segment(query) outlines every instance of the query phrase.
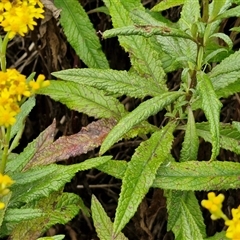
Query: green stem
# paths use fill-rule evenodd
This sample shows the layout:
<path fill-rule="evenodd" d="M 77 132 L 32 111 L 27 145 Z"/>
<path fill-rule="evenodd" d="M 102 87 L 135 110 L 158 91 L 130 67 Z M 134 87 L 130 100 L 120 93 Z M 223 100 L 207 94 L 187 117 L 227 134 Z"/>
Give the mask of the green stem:
<path fill-rule="evenodd" d="M 4 173 L 6 166 L 8 155 L 9 146 L 10 140 L 11 127 L 10 125 L 7 129 L 7 132 L 5 136 L 4 143 L 4 148 L 2 158 L 0 165 L 0 173 L 3 174 L 4 174 Z"/>
<path fill-rule="evenodd" d="M 6 54 L 7 46 L 9 39 L 8 37 L 9 33 L 7 33 L 4 38 L 2 42 L 2 38 L 1 40 L 0 59 L 1 67 L 1 69 L 4 73 L 6 70 Z"/>
<path fill-rule="evenodd" d="M 203 22 L 206 22 L 207 24 L 209 17 L 209 0 L 203 0 L 203 14 L 202 18 Z"/>

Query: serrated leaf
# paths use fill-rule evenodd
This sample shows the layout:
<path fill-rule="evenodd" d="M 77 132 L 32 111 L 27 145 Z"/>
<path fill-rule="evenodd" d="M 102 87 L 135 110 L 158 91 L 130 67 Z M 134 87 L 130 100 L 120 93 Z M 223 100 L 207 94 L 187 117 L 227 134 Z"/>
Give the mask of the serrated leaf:
<path fill-rule="evenodd" d="M 24 128 L 25 124 L 25 120 L 28 115 L 32 109 L 35 105 L 36 101 L 35 102 L 35 97 L 30 97 L 27 101 L 22 104 L 20 113 L 17 115 L 16 119 L 16 123 L 12 126 L 10 138 L 12 139 L 15 134 L 17 134 L 17 132 Z"/>
<path fill-rule="evenodd" d="M 182 4 L 184 4 L 185 0 L 166 0 L 168 1 L 163 1 L 155 5 L 151 10 L 152 11 L 162 11 L 173 7 L 178 6 Z"/>
<path fill-rule="evenodd" d="M 114 234 L 116 235 L 120 232 L 137 210 L 137 208 L 143 198 L 148 191 L 152 184 L 154 180 L 156 172 L 159 167 L 167 157 L 171 149 L 173 138 L 172 134 L 174 130 L 176 125 L 170 122 L 169 124 L 165 126 L 162 130 L 156 132 L 146 141 L 141 143 L 133 155 L 131 160 L 128 164 L 125 174 L 122 180 L 122 186 L 117 208 L 116 213 L 114 224 Z"/>
<path fill-rule="evenodd" d="M 143 78 L 135 74 L 130 73 L 126 71 L 119 71 L 110 69 L 106 70 L 96 69 L 68 69 L 70 70 L 65 70 L 57 72 L 52 73 L 53 76 L 60 78 L 64 80 L 78 83 L 82 84 L 99 89 L 99 90 L 103 90 L 112 94 L 118 94 L 119 96 L 126 95 L 131 97 L 135 97 L 142 98 L 146 96 L 155 96 L 163 93 L 162 86 L 159 85 L 158 82 L 153 81 L 150 79 Z"/>
<path fill-rule="evenodd" d="M 219 15 L 218 16 L 216 19 L 217 20 L 219 20 L 232 17 L 240 17 L 240 6 L 239 6 L 232 8 Z"/>
<path fill-rule="evenodd" d="M 189 162 L 176 163 L 170 162 L 160 166 L 153 184 L 152 187 L 175 190 L 187 190 L 195 191 L 202 190 L 206 191 L 219 190 L 235 189 L 240 187 L 239 175 L 240 175 L 240 163 L 231 162 L 223 161 L 225 162 L 215 161 L 210 162 L 208 161 L 187 161 Z"/>
<path fill-rule="evenodd" d="M 23 209 L 7 209 L 6 214 L 4 218 L 4 222 L 13 222 L 18 223 L 22 221 L 34 219 L 40 217 L 42 217 L 44 214 L 42 210 L 40 209 L 27 208 Z"/>
<path fill-rule="evenodd" d="M 230 0 L 225 0 L 217 1 L 219 0 L 214 0 L 209 6 L 209 22 L 213 20 L 219 15 L 225 12 L 225 10 L 231 6 L 232 1 Z"/>
<path fill-rule="evenodd" d="M 40 134 L 34 141 L 30 142 L 24 150 L 13 160 L 7 163 L 6 170 L 7 173 L 12 172 L 16 173 L 22 170 L 25 166 L 27 164 L 37 151 L 40 151 L 53 142 L 54 137 L 56 128 L 56 121 L 54 120 L 52 124 L 41 133 Z"/>
<path fill-rule="evenodd" d="M 221 103 L 218 99 L 211 82 L 209 77 L 205 73 L 201 72 L 197 75 L 198 83 L 198 88 L 200 93 L 202 104 L 202 108 L 205 114 L 205 115 L 209 122 L 210 127 L 210 131 L 212 139 L 212 151 L 211 160 L 215 160 L 218 154 L 219 154 L 220 146 L 219 122 L 220 120 L 220 112 L 222 104 Z"/>
<path fill-rule="evenodd" d="M 186 30 L 188 29 L 188 31 L 191 30 L 192 26 L 193 23 L 198 22 L 201 16 L 200 15 L 200 7 L 199 0 L 185 0 L 181 13 L 181 17 L 178 23 L 179 23 L 181 30 L 185 31 Z"/>
<path fill-rule="evenodd" d="M 131 62 L 134 69 L 142 76 L 146 78 L 150 78 L 154 81 L 158 83 L 162 86 L 162 89 L 166 90 L 166 85 L 164 80 L 163 82 L 164 75 L 165 75 L 162 67 L 161 56 L 152 46 L 150 39 L 147 39 L 141 36 L 119 36 L 118 39 L 122 47 L 127 51 L 128 51 L 131 56 Z M 132 25 L 135 23 L 131 20 L 130 13 L 135 9 L 145 10 L 139 0 L 126 1 L 104 0 L 105 5 L 107 6 L 111 15 L 112 20 L 114 28 L 124 27 L 127 26 Z"/>
<path fill-rule="evenodd" d="M 121 179 L 122 179 L 124 175 L 127 168 L 127 162 L 122 160 L 110 160 L 105 163 L 98 166 L 97 165 L 97 169 L 110 175 L 116 178 Z"/>
<path fill-rule="evenodd" d="M 220 232 L 217 232 L 214 236 L 206 238 L 203 239 L 205 240 L 228 240 L 230 239 L 226 237 L 226 232 L 224 231 Z"/>
<path fill-rule="evenodd" d="M 113 224 L 110 219 L 105 212 L 103 208 L 100 203 L 94 195 L 93 194 L 91 203 L 92 216 L 94 224 L 98 237 L 102 240 L 107 240 L 112 239 L 113 229 Z M 113 239 L 117 240 L 127 240 L 123 233 L 119 233 L 116 238 Z"/>
<path fill-rule="evenodd" d="M 37 208 L 41 208 L 45 215 L 46 216 L 39 217 L 32 220 L 27 221 L 23 221 L 16 226 L 13 230 L 11 236 L 12 234 L 13 239 L 20 239 L 29 240 L 36 239 L 38 237 L 52 226 L 56 224 L 64 224 L 71 220 L 80 210 L 79 201 L 80 197 L 75 194 L 71 193 L 61 193 L 57 192 L 46 198 L 44 198 L 37 202 L 29 205 L 30 206 L 34 206 Z"/>
<path fill-rule="evenodd" d="M 176 239 L 180 240 L 184 239 L 188 240 L 197 239 L 202 239 L 206 235 L 205 230 L 205 226 L 203 220 L 202 213 L 200 209 L 198 201 L 195 196 L 193 192 L 171 191 L 167 191 L 167 197 L 168 219 L 168 229 L 173 231 Z"/>
<path fill-rule="evenodd" d="M 134 25 L 132 26 L 128 26 L 119 28 L 115 28 L 110 30 L 106 30 L 103 34 L 104 39 L 105 38 L 109 38 L 117 36 L 124 36 L 137 35 L 147 37 L 147 38 L 155 35 L 159 35 L 169 37 L 169 36 L 183 38 L 192 40 L 192 37 L 183 31 L 165 26 L 144 25 Z"/>
<path fill-rule="evenodd" d="M 139 123 L 148 118 L 149 116 L 154 115 L 158 112 L 181 96 L 183 94 L 180 92 L 169 92 L 161 95 L 148 100 L 139 105 L 137 108 L 127 115 L 121 119 L 117 125 L 112 129 L 104 141 L 102 145 L 100 150 L 100 154 L 102 154 L 108 150 L 115 142 L 120 140 L 122 136 Z"/>
<path fill-rule="evenodd" d="M 237 129 L 235 129 L 235 127 L 229 124 L 220 124 L 220 147 L 224 149 L 229 150 L 236 153 L 236 154 L 240 154 L 240 135 Z M 196 126 L 197 130 L 197 134 L 201 137 L 206 141 L 208 142 L 212 142 L 211 134 L 210 133 L 210 127 L 208 123 L 197 123 Z"/>
<path fill-rule="evenodd" d="M 6 195 L 1 198 L 1 202 L 2 202 L 6 205 L 4 206 L 8 206 L 8 204 L 11 198 L 12 194 L 12 192 L 8 192 L 10 193 Z M 5 209 L 1 209 L 0 214 L 0 228 L 1 230 L 2 223 L 4 219 L 6 213 L 7 207 L 3 208 Z"/>
<path fill-rule="evenodd" d="M 233 43 L 230 37 L 227 35 L 223 33 L 215 33 L 211 35 L 210 38 L 215 37 L 222 39 L 228 46 L 230 50 L 231 49 L 233 48 Z"/>
<path fill-rule="evenodd" d="M 11 177 L 15 180 L 15 184 L 13 185 L 11 189 L 13 192 L 12 198 L 10 203 L 11 207 L 16 207 L 24 203 L 28 203 L 32 201 L 40 198 L 49 196 L 53 191 L 57 191 L 61 188 L 68 182 L 72 179 L 76 172 L 86 170 L 95 167 L 108 161 L 111 159 L 111 156 L 106 156 L 102 157 L 89 159 L 81 163 L 66 166 L 62 165 L 57 165 L 53 164 L 46 166 L 37 167 L 28 171 L 14 174 L 13 173 Z"/>
<path fill-rule="evenodd" d="M 68 41 L 72 46 L 75 50 L 78 55 L 88 67 L 95 68 L 109 68 L 108 62 L 103 52 L 102 52 L 100 43 L 92 24 L 89 19 L 87 14 L 83 8 L 77 0 L 55 0 L 54 3 L 57 7 L 61 9 L 61 15 L 60 22 L 63 27 L 64 32 L 67 37 Z"/>
<path fill-rule="evenodd" d="M 196 129 L 194 116 L 191 108 L 189 106 L 188 113 L 188 120 L 185 133 L 184 140 L 182 146 L 182 148 L 180 154 L 180 161 L 184 161 L 193 160 L 197 159 L 199 143 L 199 141 Z"/>
<path fill-rule="evenodd" d="M 126 114 L 124 107 L 116 98 L 109 96 L 105 96 L 103 92 L 97 89 L 87 86 L 73 82 L 55 81 L 51 81 L 51 85 L 46 88 L 39 90 L 38 94 L 43 94 L 49 96 L 56 101 L 59 101 L 69 107 L 70 109 L 78 111 L 97 118 L 112 118 L 119 119 L 122 115 Z"/>
<path fill-rule="evenodd" d="M 208 74 L 210 78 L 214 88 L 216 91 L 224 88 L 233 83 L 238 81 L 239 79 L 240 59 L 240 51 L 236 51 L 236 52 L 232 54 L 228 57 L 223 60 L 220 64 L 216 65 L 209 74 Z"/>
<path fill-rule="evenodd" d="M 59 138 L 54 142 L 49 144 L 43 149 L 42 148 L 36 152 L 29 162 L 24 168 L 24 170 L 37 166 L 42 165 L 47 165 L 53 163 L 86 153 L 91 150 L 96 149 L 94 148 L 99 147 L 107 135 L 116 123 L 115 119 L 102 119 L 91 123 L 85 127 L 81 129 L 81 131 L 75 134 L 68 136 L 63 136 Z"/>

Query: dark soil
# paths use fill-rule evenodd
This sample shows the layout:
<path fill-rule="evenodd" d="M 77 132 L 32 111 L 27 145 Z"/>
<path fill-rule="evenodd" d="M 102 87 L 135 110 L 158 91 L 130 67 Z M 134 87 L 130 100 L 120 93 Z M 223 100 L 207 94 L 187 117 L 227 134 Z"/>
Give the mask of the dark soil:
<path fill-rule="evenodd" d="M 34 71 L 38 74 L 43 73 L 48 79 L 52 79 L 51 72 L 72 68 L 81 68 L 86 67 L 68 43 L 59 22 L 52 17 L 46 24 L 39 24 L 32 33 L 23 39 L 19 37 L 14 38 L 9 44 L 8 55 L 8 67 L 15 67 L 24 74 L 28 75 Z M 51 124 L 54 118 L 56 119 L 58 131 L 56 138 L 63 135 L 70 135 L 78 132 L 82 127 L 86 126 L 94 120 L 83 114 L 70 110 L 60 103 L 56 102 L 45 96 L 37 96 L 37 104 L 28 117 L 26 126 L 21 143 L 17 150 L 19 152 L 42 131 Z M 166 203 L 162 189 L 151 189 L 142 202 L 137 212 L 130 222 L 123 230 L 124 234 L 131 240 L 174 240 L 173 234 L 167 231 L 167 218 Z M 94 194 L 102 204 L 110 218 L 114 218 L 115 211 L 120 190 L 121 181 L 94 169 L 88 171 L 80 172 L 65 186 L 65 191 L 79 194 L 83 200 L 86 206 L 90 209 L 91 196 Z M 98 238 L 94 229 L 92 219 L 85 216 L 80 211 L 79 214 L 70 222 L 64 226 L 58 225 L 51 228 L 45 235 L 66 234 L 66 240 L 97 240 Z M 113 69 L 126 70 L 130 69 L 130 64 L 128 54 L 119 46 L 117 38 L 105 40 L 101 39 L 102 47 Z M 225 122 L 236 121 L 240 121 L 240 99 L 238 93 L 230 98 L 222 100 L 224 106 L 221 115 L 221 121 Z M 119 143 L 109 152 L 116 159 L 120 159 L 129 160 L 134 152 L 134 149 L 140 144 L 140 140 L 136 138 L 132 140 Z M 91 13 L 89 16 L 97 31 L 103 31 L 112 27 L 110 18 L 102 13 Z M 224 192 L 226 199 L 224 207 L 224 211 L 229 215 L 229 209 L 237 206 L 240 202 L 240 195 L 238 190 Z M 223 229 L 224 226 L 222 221 L 211 221 L 208 212 L 203 210 L 208 235 L 210 236 Z M 98 149 L 83 155 L 66 160 L 63 164 L 73 164 L 98 155 Z M 97 0 L 82 0 L 81 3 L 87 12 L 102 5 L 102 2 Z M 199 152 L 199 159 L 209 159 L 211 151 L 211 146 L 203 141 L 201 142 L 201 152 Z M 177 7 L 164 12 L 165 16 L 173 21 L 177 21 L 181 8 Z M 169 73 L 168 84 L 171 89 L 179 83 L 180 72 Z M 222 160 L 239 161 L 239 157 L 232 153 L 222 150 L 219 159 Z M 176 138 L 174 145 L 173 154 L 177 159 L 178 157 L 182 137 L 180 133 Z M 230 28 L 237 24 L 238 19 L 229 19 L 222 24 L 222 30 L 226 32 Z M 159 127 L 163 120 L 163 113 L 160 113 L 149 120 L 153 122 Z M 130 108 L 133 108 L 139 103 L 138 100 L 129 98 L 120 99 L 128 104 Z M 158 1 L 150 0 L 143 0 L 144 5 L 150 8 Z M 234 39 L 234 48 L 239 49 L 239 40 L 238 36 L 229 35 Z M 199 200 L 203 199 L 207 194 L 203 192 L 197 192 L 196 194 Z M 202 119 L 201 114 L 198 119 Z"/>

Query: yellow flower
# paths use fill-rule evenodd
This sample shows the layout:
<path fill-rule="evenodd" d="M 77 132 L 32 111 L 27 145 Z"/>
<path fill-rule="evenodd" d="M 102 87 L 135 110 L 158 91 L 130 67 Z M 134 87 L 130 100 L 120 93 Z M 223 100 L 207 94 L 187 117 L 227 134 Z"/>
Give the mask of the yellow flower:
<path fill-rule="evenodd" d="M 36 19 L 43 18 L 44 18 L 43 12 L 44 12 L 43 8 L 43 4 L 38 0 L 13 0 L 15 1 L 11 2 L 8 0 L 3 0 L 0 4 L 0 26 L 2 26 L 5 32 L 9 32 L 9 39 L 13 38 L 16 34 L 23 36 L 27 33 L 29 29 L 33 30 L 34 26 L 37 25 Z"/>
<path fill-rule="evenodd" d="M 222 211 L 222 203 L 224 200 L 224 196 L 223 194 L 219 194 L 217 197 L 214 192 L 209 192 L 208 195 L 208 200 L 202 200 L 201 205 L 205 208 L 209 210 L 211 214 L 211 219 L 214 220 L 221 218 L 223 218 L 225 219 L 226 217 Z"/>
<path fill-rule="evenodd" d="M 232 220 L 226 220 L 224 224 L 228 226 L 228 228 L 226 232 L 226 237 L 231 239 L 234 240 L 239 240 L 240 238 L 240 206 L 236 209 L 232 209 Z"/>
<path fill-rule="evenodd" d="M 7 175 L 4 175 L 0 173 L 0 197 L 7 195 L 10 191 L 8 188 L 9 187 L 15 182 Z M 0 210 L 5 208 L 5 204 L 2 202 L 0 202 Z"/>
<path fill-rule="evenodd" d="M 0 126 L 9 127 L 7 126 L 13 125 L 16 121 L 16 116 L 20 110 L 20 105 L 24 99 L 24 98 L 29 97 L 37 92 L 38 89 L 48 86 L 50 82 L 48 81 L 44 81 L 45 79 L 44 75 L 40 74 L 37 79 L 36 82 L 33 80 L 28 83 L 26 77 L 20 73 L 15 69 L 7 69 L 7 71 L 5 72 L 0 71 Z"/>
<path fill-rule="evenodd" d="M 51 81 L 45 80 L 45 76 L 41 74 L 40 74 L 37 79 L 36 81 L 32 80 L 29 83 L 30 89 L 31 87 L 31 92 L 34 93 L 41 88 L 49 86 L 50 82 Z"/>

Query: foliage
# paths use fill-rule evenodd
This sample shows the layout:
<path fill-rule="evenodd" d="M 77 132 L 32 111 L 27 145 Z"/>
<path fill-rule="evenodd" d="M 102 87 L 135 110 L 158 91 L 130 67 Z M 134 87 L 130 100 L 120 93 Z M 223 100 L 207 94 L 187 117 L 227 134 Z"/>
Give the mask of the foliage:
<path fill-rule="evenodd" d="M 110 69 L 106 58 L 101 49 L 93 27 L 87 15 L 77 0 L 55 0 L 56 7 L 62 10 L 60 21 L 69 42 L 88 68 L 63 70 L 52 74 L 58 80 L 51 80 L 49 87 L 39 89 L 38 93 L 49 96 L 72 109 L 86 114 L 99 120 L 91 124 L 75 135 L 60 138 L 54 142 L 55 122 L 18 155 L 10 154 L 5 173 L 10 175 L 15 182 L 11 189 L 12 193 L 2 200 L 8 207 L 0 213 L 0 219 L 2 223 L 1 236 L 12 234 L 14 240 L 23 236 L 29 240 L 31 235 L 37 237 L 55 223 L 65 223 L 77 214 L 78 210 L 84 207 L 79 196 L 62 192 L 63 186 L 79 171 L 95 167 L 108 174 L 122 180 L 121 192 L 118 201 L 114 222 L 110 220 L 95 196 L 92 197 L 92 216 L 99 239 L 127 239 L 121 232 L 136 212 L 139 205 L 151 187 L 163 189 L 167 200 L 168 220 L 168 230 L 173 232 L 177 240 L 208 239 L 224 239 L 224 233 L 219 233 L 212 237 L 207 237 L 201 210 L 194 191 L 201 190 L 225 190 L 239 188 L 239 162 L 219 161 L 220 148 L 239 154 L 239 122 L 227 123 L 219 122 L 222 106 L 221 100 L 239 92 L 240 60 L 240 51 L 233 50 L 233 43 L 229 36 L 220 32 L 220 26 L 224 19 L 239 16 L 240 2 L 231 0 L 217 1 L 181 0 L 162 1 L 154 6 L 151 10 L 145 9 L 139 0 L 123 1 L 103 0 L 112 21 L 113 29 L 103 32 L 103 38 L 118 37 L 119 43 L 130 56 L 131 66 L 130 71 L 121 71 Z M 111 160 L 111 156 L 103 156 L 116 142 L 137 136 L 143 140 L 129 162 L 122 160 Z M 55 165 L 57 161 L 84 153 L 100 145 L 100 157 L 89 159 L 82 163 L 67 166 Z M 180 19 L 175 23 L 162 16 L 162 11 L 178 5 L 182 6 Z M 23 128 L 23 121 L 28 113 L 22 104 L 21 109 L 12 138 L 17 134 L 14 141 L 18 142 Z M 119 99 L 122 95 L 141 99 L 141 103 L 129 113 L 123 104 Z M 201 149 L 200 138 L 211 144 L 211 157 L 203 161 L 197 158 Z M 180 84 L 172 89 L 168 86 L 167 75 L 176 70 L 181 74 Z M 161 111 L 165 116 L 163 127 L 156 127 L 148 121 L 150 116 L 154 116 Z M 183 135 L 179 156 L 172 154 L 174 140 Z M 63 219 L 60 214 L 63 208 L 67 217 Z M 196 117 L 199 112 L 204 116 L 203 121 Z M 46 227 L 39 230 L 39 222 Z"/>

